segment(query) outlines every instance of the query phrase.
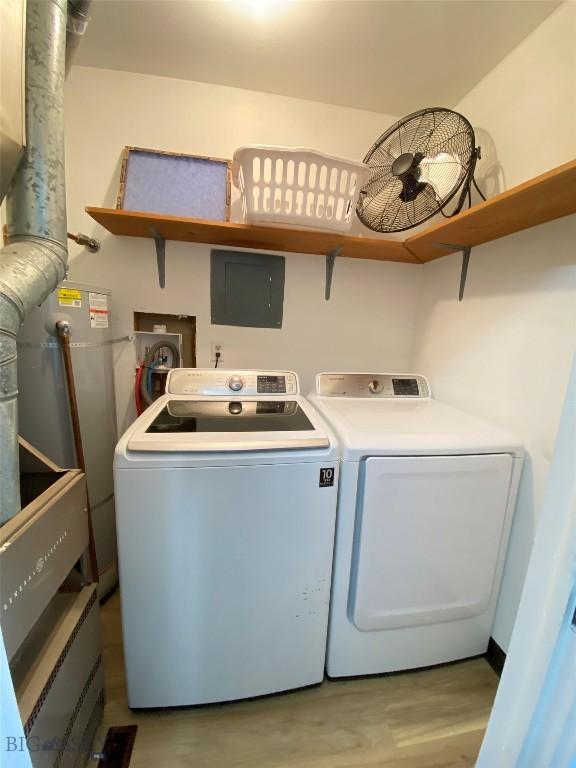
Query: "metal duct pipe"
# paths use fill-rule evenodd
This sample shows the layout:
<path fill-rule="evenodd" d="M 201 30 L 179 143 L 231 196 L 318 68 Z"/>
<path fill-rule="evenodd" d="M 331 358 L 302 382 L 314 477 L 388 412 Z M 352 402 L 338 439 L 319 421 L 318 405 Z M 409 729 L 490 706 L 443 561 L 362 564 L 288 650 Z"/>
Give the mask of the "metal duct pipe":
<path fill-rule="evenodd" d="M 65 276 L 67 267 L 67 239 L 64 156 L 64 88 L 67 8 L 65 0 L 28 0 L 26 26 L 26 114 L 27 146 L 7 196 L 7 218 L 9 242 L 0 252 L 0 525 L 14 516 L 20 509 L 17 427 L 17 351 L 16 340 L 19 327 L 30 309 L 43 302 Z"/>
<path fill-rule="evenodd" d="M 68 74 L 72 64 L 72 59 L 85 31 L 90 19 L 90 8 L 93 0 L 68 0 L 68 13 L 67 28 L 66 51 L 66 75 Z"/>

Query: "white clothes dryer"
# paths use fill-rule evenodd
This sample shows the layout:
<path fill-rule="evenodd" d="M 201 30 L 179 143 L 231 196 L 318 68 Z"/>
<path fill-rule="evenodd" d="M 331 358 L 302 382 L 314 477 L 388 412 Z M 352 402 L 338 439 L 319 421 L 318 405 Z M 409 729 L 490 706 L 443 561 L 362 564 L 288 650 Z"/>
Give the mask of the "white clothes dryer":
<path fill-rule="evenodd" d="M 333 677 L 381 673 L 433 665 L 485 653 L 494 616 L 523 459 L 523 450 L 513 437 L 482 420 L 432 399 L 426 378 L 419 375 L 324 373 L 317 376 L 316 393 L 308 397 L 333 428 L 340 444 L 341 464 L 326 672 Z"/>
<path fill-rule="evenodd" d="M 174 369 L 168 375 L 166 392 L 136 420 L 117 444 L 114 468 L 117 507 L 121 600 L 129 705 L 133 708 L 181 706 L 245 698 L 314 684 L 323 680 L 334 536 L 338 464 L 337 442 L 322 418 L 299 393 L 297 376 L 293 372 Z"/>

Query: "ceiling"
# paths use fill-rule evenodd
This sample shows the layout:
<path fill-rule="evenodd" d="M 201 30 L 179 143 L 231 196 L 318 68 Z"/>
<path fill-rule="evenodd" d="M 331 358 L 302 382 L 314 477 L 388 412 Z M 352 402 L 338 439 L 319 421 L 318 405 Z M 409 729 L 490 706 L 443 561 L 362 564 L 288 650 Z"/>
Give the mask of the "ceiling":
<path fill-rule="evenodd" d="M 560 4 L 559 0 L 126 0 L 95 0 L 92 7 L 92 20 L 74 61 L 78 64 L 214 83 L 370 110 L 400 116 L 425 106 L 453 106 Z"/>

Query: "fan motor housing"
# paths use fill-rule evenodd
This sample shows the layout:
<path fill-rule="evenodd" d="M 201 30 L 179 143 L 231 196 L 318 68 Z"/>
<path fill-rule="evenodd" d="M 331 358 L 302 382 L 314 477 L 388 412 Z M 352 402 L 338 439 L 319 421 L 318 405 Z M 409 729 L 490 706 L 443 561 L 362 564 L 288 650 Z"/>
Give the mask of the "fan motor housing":
<path fill-rule="evenodd" d="M 416 166 L 423 157 L 420 153 L 412 154 L 409 151 L 398 156 L 394 161 L 391 168 L 393 174 L 398 177 L 402 177 Z"/>

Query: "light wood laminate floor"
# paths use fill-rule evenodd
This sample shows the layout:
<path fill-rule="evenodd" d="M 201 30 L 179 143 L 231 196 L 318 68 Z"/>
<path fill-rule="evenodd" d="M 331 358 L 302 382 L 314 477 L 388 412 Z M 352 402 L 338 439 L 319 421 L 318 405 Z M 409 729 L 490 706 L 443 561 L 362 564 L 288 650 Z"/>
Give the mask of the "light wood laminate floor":
<path fill-rule="evenodd" d="M 102 607 L 104 662 L 107 699 L 103 722 L 96 748 L 101 744 L 109 726 L 137 724 L 138 730 L 130 768 L 458 768 L 474 765 L 499 680 L 484 659 L 476 659 L 430 670 L 371 678 L 326 682 L 320 686 L 291 693 L 236 703 L 196 708 L 133 713 L 128 709 L 124 676 L 119 597 L 117 592 Z"/>

